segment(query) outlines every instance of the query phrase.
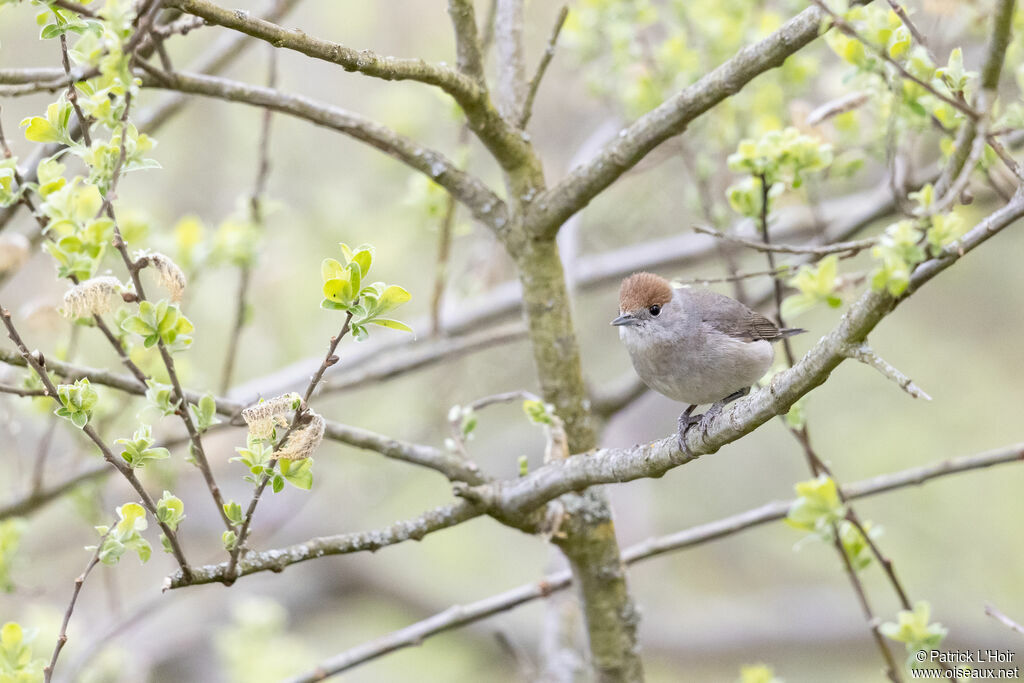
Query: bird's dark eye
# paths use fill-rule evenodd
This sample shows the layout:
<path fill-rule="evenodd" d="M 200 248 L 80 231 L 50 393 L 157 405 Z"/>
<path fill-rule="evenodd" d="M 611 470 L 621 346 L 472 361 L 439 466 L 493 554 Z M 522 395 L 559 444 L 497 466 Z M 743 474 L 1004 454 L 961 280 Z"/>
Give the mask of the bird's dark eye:
<path fill-rule="evenodd" d="M 658 316 L 661 311 L 661 306 L 656 304 L 649 307 L 649 311 L 652 316 Z"/>

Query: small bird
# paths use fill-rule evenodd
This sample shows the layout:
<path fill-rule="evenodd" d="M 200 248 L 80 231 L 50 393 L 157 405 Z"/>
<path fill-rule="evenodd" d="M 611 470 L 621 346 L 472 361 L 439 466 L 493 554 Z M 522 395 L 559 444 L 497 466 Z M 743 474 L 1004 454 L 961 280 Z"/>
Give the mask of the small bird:
<path fill-rule="evenodd" d="M 619 294 L 619 316 L 610 323 L 617 327 L 637 373 L 647 386 L 669 398 L 690 405 L 678 419 L 680 448 L 685 451 L 684 435 L 692 425 L 703 422 L 704 426 L 728 403 L 747 394 L 751 385 L 761 378 L 774 361 L 774 350 L 771 343 L 805 331 L 797 328 L 781 329 L 769 319 L 730 297 L 702 288 L 673 288 L 666 279 L 652 273 L 640 272 L 623 279 Z M 690 416 L 697 405 L 714 404 L 701 416 Z"/>

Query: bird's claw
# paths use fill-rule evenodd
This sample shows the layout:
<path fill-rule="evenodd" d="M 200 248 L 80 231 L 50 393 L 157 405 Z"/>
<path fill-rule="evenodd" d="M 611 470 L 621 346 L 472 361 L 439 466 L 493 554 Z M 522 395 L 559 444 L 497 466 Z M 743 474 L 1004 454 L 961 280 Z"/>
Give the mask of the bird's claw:
<path fill-rule="evenodd" d="M 683 453 L 689 455 L 689 451 L 686 445 L 685 439 L 687 431 L 695 425 L 701 423 L 703 416 L 699 415 L 695 416 L 690 414 L 689 410 L 679 416 L 678 423 L 677 442 L 680 449 Z"/>

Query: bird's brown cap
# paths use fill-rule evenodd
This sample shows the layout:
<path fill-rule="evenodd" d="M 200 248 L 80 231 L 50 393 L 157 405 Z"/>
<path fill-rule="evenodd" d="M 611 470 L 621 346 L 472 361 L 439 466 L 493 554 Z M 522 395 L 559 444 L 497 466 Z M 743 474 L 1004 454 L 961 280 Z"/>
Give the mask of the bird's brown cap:
<path fill-rule="evenodd" d="M 644 272 L 638 272 L 624 279 L 621 284 L 619 295 L 619 306 L 621 312 L 629 312 L 648 308 L 653 305 L 664 305 L 672 300 L 673 292 L 668 280 L 655 274 Z"/>

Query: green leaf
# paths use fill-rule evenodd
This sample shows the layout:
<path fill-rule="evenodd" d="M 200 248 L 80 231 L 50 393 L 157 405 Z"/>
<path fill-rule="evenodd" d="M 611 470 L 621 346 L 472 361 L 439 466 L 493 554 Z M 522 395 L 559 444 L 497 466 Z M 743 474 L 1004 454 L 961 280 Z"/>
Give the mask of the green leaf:
<path fill-rule="evenodd" d="M 307 490 L 311 489 L 313 481 L 313 474 L 312 472 L 313 458 L 305 458 L 300 460 L 291 460 L 281 459 L 280 466 L 281 473 L 287 482 L 300 489 Z"/>
<path fill-rule="evenodd" d="M 338 302 L 332 301 L 328 299 L 323 299 L 320 305 L 322 309 L 327 310 L 348 310 L 349 306 Z"/>
<path fill-rule="evenodd" d="M 63 138 L 60 132 L 48 121 L 44 118 L 36 116 L 24 119 L 21 123 L 22 126 L 27 126 L 25 133 L 26 139 L 33 142 L 44 143 L 63 142 Z"/>
<path fill-rule="evenodd" d="M 352 289 L 349 279 L 333 278 L 324 283 L 322 288 L 323 294 L 327 299 L 339 303 L 349 303 L 352 297 Z"/>
<path fill-rule="evenodd" d="M 243 520 L 241 507 L 236 501 L 231 501 L 224 504 L 223 508 L 228 519 L 235 524 L 241 524 Z"/>
<path fill-rule="evenodd" d="M 411 299 L 411 295 L 408 291 L 401 287 L 396 285 L 390 285 L 381 294 L 374 311 L 375 315 L 387 312 L 396 308 Z"/>
<path fill-rule="evenodd" d="M 285 480 L 278 474 L 274 474 L 272 481 L 272 487 L 274 493 L 278 493 L 283 489 L 285 484 Z"/>
<path fill-rule="evenodd" d="M 332 279 L 340 278 L 346 267 L 334 258 L 325 258 L 321 265 L 321 273 L 323 281 L 325 282 Z"/>
<path fill-rule="evenodd" d="M 355 293 L 360 291 L 361 279 L 362 274 L 359 265 L 353 262 L 346 267 L 350 293 Z"/>
<path fill-rule="evenodd" d="M 364 277 L 368 274 L 372 263 L 372 252 L 370 249 L 364 248 L 352 255 L 349 260 L 356 263 L 360 269 L 361 276 Z M 354 289 L 358 292 L 358 286 Z"/>
<path fill-rule="evenodd" d="M 374 318 L 367 321 L 367 323 L 410 333 L 414 333 L 413 329 L 404 323 L 396 320 L 383 318 Z"/>

